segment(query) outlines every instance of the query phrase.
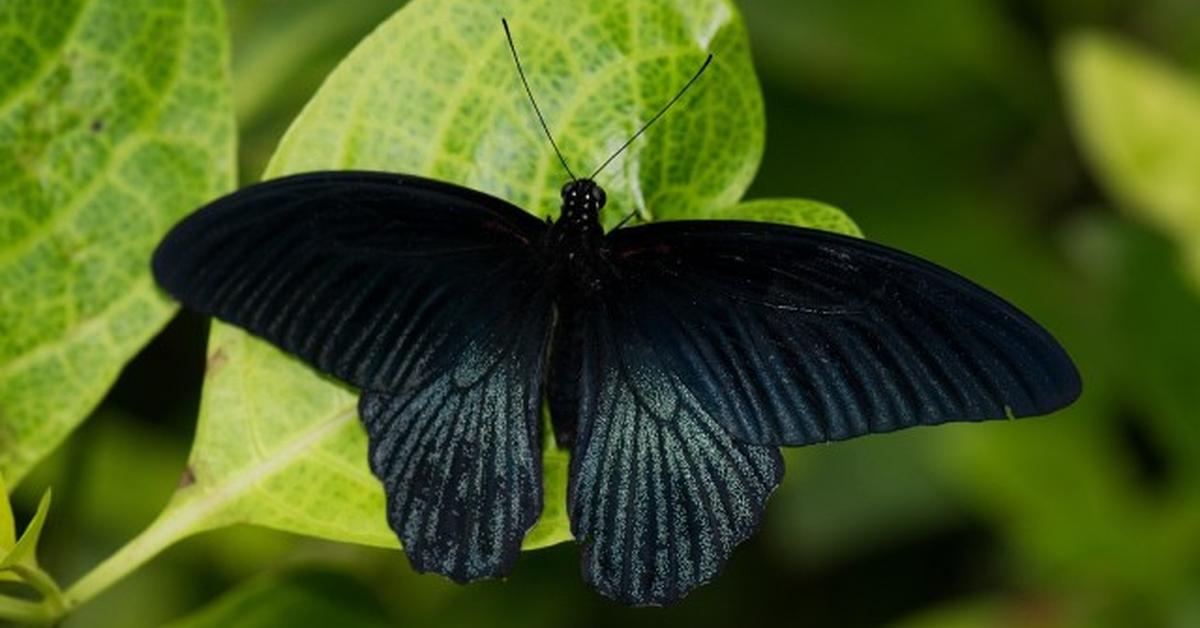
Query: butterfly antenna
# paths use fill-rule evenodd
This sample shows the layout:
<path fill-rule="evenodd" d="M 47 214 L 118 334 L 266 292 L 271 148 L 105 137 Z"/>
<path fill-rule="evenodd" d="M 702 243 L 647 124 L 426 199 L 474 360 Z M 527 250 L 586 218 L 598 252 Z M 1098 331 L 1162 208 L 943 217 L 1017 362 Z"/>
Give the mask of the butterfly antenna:
<path fill-rule="evenodd" d="M 510 49 L 513 57 L 521 80 L 539 121 L 556 154 L 572 181 L 578 179 L 569 167 L 563 155 L 551 134 L 543 115 L 533 95 L 520 61 L 519 56 L 508 25 L 506 19 L 502 17 L 502 22 Z"/>
<path fill-rule="evenodd" d="M 618 156 L 623 152 L 642 134 L 671 108 L 688 90 L 700 77 L 712 61 L 713 55 L 709 54 L 705 61 L 693 76 L 668 103 L 651 118 L 628 140 L 603 163 L 588 179 L 593 179 L 602 171 Z"/>

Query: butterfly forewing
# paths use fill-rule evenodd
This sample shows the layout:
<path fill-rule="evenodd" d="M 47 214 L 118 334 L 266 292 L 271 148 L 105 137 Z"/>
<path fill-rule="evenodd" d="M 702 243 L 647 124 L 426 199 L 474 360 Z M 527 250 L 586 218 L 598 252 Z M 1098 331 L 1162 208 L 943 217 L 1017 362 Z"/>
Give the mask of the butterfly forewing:
<path fill-rule="evenodd" d="M 363 172 L 325 172 L 289 177 L 246 188 L 194 213 L 170 232 L 153 257 L 158 282 L 188 307 L 240 326 L 275 343 L 324 371 L 363 389 L 359 410 L 369 435 L 371 466 L 386 488 L 389 520 L 417 569 L 437 571 L 460 581 L 507 573 L 541 509 L 540 408 L 543 357 L 550 332 L 552 309 L 539 248 L 545 227 L 541 221 L 500 200 L 457 186 L 400 175 Z"/>
<path fill-rule="evenodd" d="M 242 327 L 301 357 L 323 371 L 362 388 L 385 391 L 412 380 L 415 371 L 455 357 L 458 350 L 528 294 L 544 289 L 543 271 L 532 243 L 540 239 L 545 226 L 532 216 L 498 199 L 457 186 L 401 175 L 365 172 L 326 172 L 287 177 L 252 186 L 221 199 L 188 217 L 170 232 L 154 255 L 154 272 L 161 285 L 186 306 Z"/>
<path fill-rule="evenodd" d="M 764 223 L 681 220 L 618 230 L 609 235 L 610 255 L 616 277 L 607 291 L 626 311 L 629 328 L 617 332 L 642 336 L 654 349 L 639 367 L 670 373 L 739 440 L 756 444 L 803 445 L 920 425 L 1044 414 L 1065 406 L 1079 395 L 1079 377 L 1067 354 L 1044 329 L 1003 300 L 958 275 L 907 254 L 866 241 L 824 232 Z"/>

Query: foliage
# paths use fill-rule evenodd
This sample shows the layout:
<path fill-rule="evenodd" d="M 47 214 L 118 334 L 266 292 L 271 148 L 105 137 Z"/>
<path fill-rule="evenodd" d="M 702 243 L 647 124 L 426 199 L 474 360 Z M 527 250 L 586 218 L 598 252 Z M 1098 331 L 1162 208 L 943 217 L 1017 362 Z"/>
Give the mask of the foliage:
<path fill-rule="evenodd" d="M 1200 389 L 1193 380 L 1200 369 L 1200 297 L 1171 254 L 1194 249 L 1188 128 L 1195 73 L 1200 67 L 1200 5 L 1172 0 L 971 0 L 958 3 L 815 0 L 803 2 L 743 2 L 770 127 L 751 197 L 809 196 L 850 208 L 868 235 L 957 269 L 1015 302 L 1058 335 L 1084 371 L 1085 396 L 1073 410 L 1044 420 L 919 430 L 788 452 L 788 472 L 758 537 L 737 553 L 720 581 L 666 613 L 631 612 L 599 601 L 578 582 L 575 550 L 568 546 L 526 553 L 513 579 L 461 587 L 411 573 L 395 552 L 227 525 L 248 520 L 333 539 L 391 545 L 353 425 L 352 394 L 230 328 L 215 328 L 207 353 L 196 320 L 183 317 L 140 356 L 80 432 L 29 474 L 9 475 L 18 521 L 33 521 L 42 489 L 55 484 L 55 507 L 41 535 L 38 569 L 67 576 L 120 548 L 65 594 L 68 606 L 106 591 L 67 619 L 68 625 L 157 625 L 215 599 L 181 624 L 299 621 L 296 613 L 347 625 L 356 621 L 432 625 L 720 625 L 802 619 L 809 625 L 1000 626 L 1195 625 L 1200 556 Z M 257 179 L 283 131 L 329 70 L 346 58 L 282 143 L 270 172 L 351 164 L 423 172 L 483 188 L 550 214 L 560 178 L 502 47 L 496 8 L 473 31 L 391 20 L 352 54 L 350 48 L 397 8 L 394 0 L 240 0 L 229 3 L 241 172 Z M 580 0 L 573 20 L 536 1 L 507 12 L 534 87 L 574 168 L 594 164 L 691 70 L 707 48 L 689 43 L 675 63 L 618 72 L 579 105 L 590 115 L 560 118 L 569 99 L 613 51 L 561 33 L 612 31 L 617 42 L 650 5 L 701 23 L 682 2 L 604 3 Z M 610 224 L 637 208 L 644 219 L 734 213 L 856 230 L 837 210 L 799 201 L 732 206 L 752 177 L 762 149 L 761 109 L 748 134 L 726 133 L 695 157 L 675 145 L 715 91 L 759 90 L 743 50 L 733 82 L 719 62 L 695 92 L 609 170 Z M 25 20 L 19 10 L 168 23 L 174 1 L 148 13 L 76 12 L 106 0 L 0 3 L 0 74 L 20 72 L 27 58 L 69 58 L 68 50 L 26 44 L 66 37 L 59 19 Z M 444 107 L 452 132 L 440 142 L 407 133 L 427 129 L 404 88 L 434 69 L 451 81 L 482 71 L 486 100 L 471 108 Z M 222 164 L 207 190 L 140 188 L 149 196 L 196 194 L 155 219 L 156 234 L 95 248 L 95 254 L 125 269 L 178 214 L 230 187 Z M 77 407 L 72 420 L 47 422 L 62 433 L 22 455 L 26 469 L 84 417 L 118 369 L 170 312 L 114 358 L 90 403 L 73 387 L 51 399 L 5 385 L 0 356 L 0 389 Z M 0 82 L 0 132 L 55 141 L 57 130 L 79 130 L 47 91 L 30 127 L 12 116 L 7 93 L 26 93 L 20 80 Z M 210 360 L 199 427 L 188 391 L 157 386 L 183 365 Z M 183 488 L 147 532 L 122 546 L 174 490 L 194 430 L 197 438 Z M 223 33 L 205 30 L 212 73 L 224 65 Z M 347 437 L 293 428 L 321 418 L 341 420 Z M 13 292 L 0 288 L 0 346 L 16 337 L 5 314 Z M 162 37 L 130 47 L 190 51 L 188 40 Z M 296 436 L 326 439 L 316 453 L 277 446 Z M 356 115 L 341 115 L 334 83 L 363 103 Z M 218 526 L 139 569 L 133 568 L 186 535 Z M 14 454 L 2 444 L 11 399 L 0 396 L 0 461 Z M 714 177 L 728 175 L 702 195 L 722 202 L 681 202 Z M 0 503 L 0 548 L 17 533 Z M 564 536 L 551 523 L 539 528 L 539 546 Z M 347 138 L 352 160 L 328 148 L 329 137 Z M 729 10 L 724 31 L 742 37 L 737 13 Z M 5 265 L 6 226 L 0 230 L 0 279 Z M 0 156 L 16 149 L 37 144 L 0 142 Z M 196 97 L 187 103 L 221 108 L 218 99 Z M 63 163 L 91 167 L 89 152 Z M 704 172 L 654 168 L 679 162 Z M 218 121 L 188 129 L 226 132 Z M 21 319 L 22 330 L 56 320 Z M 417 43 L 455 45 L 436 54 Z M 0 202 L 0 225 L 16 215 Z M 24 616 L 47 616 L 41 601 Z M 154 163 L 146 176 L 177 164 Z"/>
<path fill-rule="evenodd" d="M 1200 169 L 1200 75 L 1183 72 L 1130 43 L 1095 32 L 1073 36 L 1064 46 L 1060 60 L 1081 143 L 1101 179 L 1126 209 L 1176 239 L 1184 249 L 1185 266 L 1200 286 L 1200 177 L 1196 176 Z"/>
<path fill-rule="evenodd" d="M 37 603 L 0 595 L 0 617 L 12 618 L 29 622 L 48 622 L 63 611 L 62 593 L 55 582 L 38 564 L 37 549 L 50 505 L 50 493 L 48 489 L 40 501 L 34 516 L 20 536 L 12 540 L 15 530 L 12 526 L 11 512 L 6 513 L 7 527 L 0 531 L 0 581 L 15 581 L 27 586 L 42 597 Z M 6 502 L 0 510 L 9 510 Z"/>
<path fill-rule="evenodd" d="M 0 446 L 0 469 L 14 485 L 89 414 L 127 362 L 171 317 L 176 307 L 160 294 L 146 270 L 151 249 L 171 224 L 199 203 L 232 187 L 234 139 L 222 11 L 218 0 L 170 1 L 65 0 L 57 2 L 9 2 L 0 7 L 0 228 Z"/>
<path fill-rule="evenodd" d="M 763 134 L 762 107 L 743 29 L 733 7 L 721 0 L 703 6 L 643 12 L 632 4 L 595 5 L 582 29 L 579 10 L 554 3 L 505 7 L 519 30 L 528 68 L 544 86 L 537 91 L 546 115 L 555 121 L 563 150 L 580 164 L 599 163 L 663 103 L 711 49 L 720 55 L 704 83 L 644 141 L 634 145 L 610 171 L 609 225 L 631 210 L 643 218 L 729 216 L 766 218 L 857 233 L 857 228 L 836 208 L 813 202 L 781 199 L 736 205 L 758 164 Z M 551 216 L 562 174 L 533 121 L 507 56 L 493 10 L 480 3 L 418 1 L 396 14 L 347 57 L 292 125 L 270 165 L 267 177 L 314 169 L 375 169 L 410 172 L 476 187 Z M 214 323 L 196 442 L 180 488 L 151 527 L 67 591 L 66 605 L 78 605 L 174 541 L 203 530 L 247 522 L 343 541 L 394 547 L 395 537 L 385 524 L 380 486 L 367 470 L 364 435 L 355 417 L 355 394 L 239 330 Z M 526 541 L 530 548 L 570 539 L 564 508 L 567 454 L 547 440 L 545 457 L 547 513 Z M 229 100 L 224 96 L 188 101 L 194 116 L 221 116 Z M 176 173 L 141 172 L 146 182 L 179 185 Z M 217 53 L 202 72 L 221 77 L 224 57 Z M 134 258 L 134 280 L 147 281 L 144 256 Z M 184 36 L 180 47 L 212 45 L 212 41 Z M 120 221 L 123 214 L 110 210 L 95 220 Z M 157 226 L 139 234 L 151 242 L 162 230 Z M 483 55 L 471 46 L 476 40 L 489 42 Z M 498 83 L 485 78 L 504 74 L 513 80 Z M 448 64 L 460 64 L 470 70 L 450 73 Z M 600 98 L 608 93 L 629 94 L 630 98 Z M 120 182 L 131 190 L 138 182 Z"/>
<path fill-rule="evenodd" d="M 743 30 L 733 8 L 721 0 L 677 10 L 636 11 L 634 3 L 610 3 L 594 8 L 585 23 L 578 8 L 551 2 L 505 6 L 538 98 L 566 156 L 578 166 L 598 164 L 679 88 L 710 49 L 721 55 L 700 87 L 606 173 L 610 192 L 606 220 L 611 225 L 633 210 L 645 218 L 761 214 L 847 230 L 855 227 L 835 208 L 784 201 L 735 206 L 757 165 L 763 134 L 761 106 Z M 564 174 L 536 124 L 507 50 L 494 8 L 477 2 L 413 2 L 364 40 L 335 70 L 288 131 L 267 171 L 267 177 L 318 169 L 377 169 L 420 174 L 488 191 L 545 216 L 554 215 Z M 179 495 L 172 509 L 205 501 L 209 525 L 245 521 L 333 539 L 394 546 L 396 536 L 386 527 L 381 488 L 367 468 L 365 436 L 354 415 L 356 395 L 238 330 L 216 324 L 210 343 L 209 372 L 190 469 L 197 482 Z M 548 441 L 544 458 L 547 511 L 525 542 L 532 549 L 571 538 L 565 514 L 566 454 Z M 622 93 L 635 95 L 630 99 L 598 97 Z"/>

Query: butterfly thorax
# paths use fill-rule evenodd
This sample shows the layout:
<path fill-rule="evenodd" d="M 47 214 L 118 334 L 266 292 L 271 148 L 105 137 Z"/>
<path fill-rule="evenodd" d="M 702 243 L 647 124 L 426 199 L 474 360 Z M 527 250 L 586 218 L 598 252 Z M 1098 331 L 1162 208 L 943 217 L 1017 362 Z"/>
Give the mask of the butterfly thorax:
<path fill-rule="evenodd" d="M 558 220 L 553 223 L 547 234 L 547 247 L 563 280 L 577 288 L 587 288 L 597 282 L 604 267 L 603 258 L 604 231 L 600 221 L 600 212 L 606 201 L 605 191 L 591 179 L 578 179 L 567 183 L 562 190 L 562 204 Z"/>

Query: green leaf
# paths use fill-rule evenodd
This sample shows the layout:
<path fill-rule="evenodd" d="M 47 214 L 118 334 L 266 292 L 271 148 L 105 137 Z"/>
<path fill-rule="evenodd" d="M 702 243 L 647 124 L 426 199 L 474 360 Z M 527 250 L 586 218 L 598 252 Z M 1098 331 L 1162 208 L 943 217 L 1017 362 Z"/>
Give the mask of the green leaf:
<path fill-rule="evenodd" d="M 11 506 L 9 502 L 2 473 L 0 476 L 0 555 L 5 555 L 14 545 L 16 541 L 15 522 Z"/>
<path fill-rule="evenodd" d="M 336 626 L 350 628 L 380 628 L 391 625 L 379 603 L 363 586 L 344 576 L 320 572 L 308 572 L 253 580 L 240 586 L 208 606 L 182 619 L 168 624 L 169 628 L 223 628 L 227 626 L 238 626 L 242 628 L 289 626 L 294 628 Z"/>
<path fill-rule="evenodd" d="M 597 164 L 673 94 L 710 49 L 719 54 L 708 77 L 654 132 L 635 144 L 604 176 L 611 202 L 604 219 L 612 225 L 635 209 L 642 216 L 769 218 L 858 234 L 856 226 L 836 210 L 812 201 L 782 200 L 736 204 L 757 167 L 763 140 L 762 105 L 741 22 L 728 0 L 711 0 L 682 9 L 669 1 L 560 4 L 544 1 L 505 6 L 527 53 L 524 58 L 548 114 L 568 154 Z M 543 215 L 552 215 L 562 175 L 539 133 L 505 49 L 496 8 L 475 0 L 417 0 L 377 29 L 334 72 L 285 137 L 267 176 L 310 169 L 371 168 L 418 173 L 488 190 Z M 180 486 L 168 506 L 144 532 L 76 582 L 63 596 L 66 609 L 80 605 L 173 543 L 195 532 L 237 523 L 251 523 L 330 539 L 395 548 L 397 539 L 387 527 L 381 486 L 368 470 L 365 436 L 355 414 L 357 392 L 319 375 L 299 361 L 233 327 L 214 322 L 196 440 Z M 570 539 L 565 509 L 567 455 L 548 436 L 544 446 L 545 511 L 524 542 L 528 549 Z M 510 76 L 507 87 L 492 77 Z"/>
<path fill-rule="evenodd" d="M 22 566 L 32 568 L 38 568 L 36 555 L 37 547 L 46 519 L 51 500 L 51 491 L 48 489 L 40 500 L 34 516 L 14 545 L 4 554 L 0 558 L 0 572 L 16 566 Z"/>
<path fill-rule="evenodd" d="M 330 77 L 289 130 L 269 168 L 268 177 L 312 169 L 370 168 L 419 174 L 455 182 L 498 195 L 541 215 L 555 215 L 564 174 L 533 116 L 506 47 L 500 16 L 508 17 L 541 106 L 565 154 L 581 172 L 596 167 L 685 82 L 711 49 L 717 56 L 707 75 L 679 105 L 603 174 L 610 201 L 604 220 L 612 225 L 634 209 L 647 219 L 661 212 L 711 212 L 737 202 L 756 171 L 763 144 L 762 102 L 737 11 L 726 0 L 708 0 L 682 9 L 669 2 L 486 2 L 419 0 L 407 6 L 361 43 Z M 196 484 L 180 492 L 171 508 L 186 514 L 190 530 L 244 521 L 344 541 L 395 547 L 397 539 L 385 524 L 382 489 L 367 468 L 365 436 L 355 416 L 356 394 L 238 330 L 215 323 L 210 342 L 210 374 L 206 382 L 191 469 Z M 544 457 L 546 510 L 525 547 L 540 547 L 570 538 L 565 512 L 566 455 L 548 443 Z"/>
<path fill-rule="evenodd" d="M 108 389 L 124 363 L 171 317 L 175 307 L 157 291 L 147 267 L 151 248 L 176 219 L 198 204 L 233 186 L 234 136 L 222 8 L 219 0 L 65 0 L 57 2 L 6 2 L 0 9 L 0 470 L 13 485 L 83 419 Z"/>
<path fill-rule="evenodd" d="M 63 599 L 61 590 L 55 580 L 38 566 L 37 551 L 41 533 L 45 524 L 51 500 L 51 491 L 47 489 L 40 500 L 34 516 L 14 545 L 0 556 L 0 580 L 19 581 L 36 591 L 42 596 L 41 602 L 35 606 L 21 600 L 0 596 L 0 602 L 6 603 L 0 607 L 0 619 L 9 618 L 30 618 L 29 613 L 44 613 L 49 616 L 53 616 L 63 608 Z"/>
<path fill-rule="evenodd" d="M 590 4 L 526 3 L 507 11 L 545 113 L 554 125 L 566 154 L 586 165 L 599 163 L 684 82 L 710 48 L 720 55 L 702 85 L 606 173 L 611 205 L 605 219 L 613 224 L 633 208 L 644 216 L 765 218 L 826 227 L 857 235 L 857 228 L 838 210 L 807 200 L 760 201 L 736 205 L 756 167 L 763 135 L 761 104 L 740 22 L 730 4 L 714 0 L 684 12 L 667 2 Z M 374 168 L 423 174 L 487 190 L 545 215 L 553 214 L 563 176 L 536 123 L 507 52 L 497 10 L 475 1 L 417 1 L 385 23 L 346 59 L 293 125 L 274 160 L 268 176 L 316 168 Z M 232 327 L 214 323 L 198 429 L 185 485 L 149 533 L 155 544 L 196 531 L 234 523 L 252 523 L 330 539 L 392 547 L 398 542 L 386 523 L 382 489 L 367 467 L 366 439 L 356 416 L 356 392 L 320 375 L 275 348 Z M 570 540 L 565 504 L 568 455 L 547 438 L 543 449 L 545 508 L 541 519 L 525 540 L 526 549 Z M 562 30 L 587 42 L 563 48 Z M 638 99 L 599 98 L 600 93 L 636 93 Z"/>
<path fill-rule="evenodd" d="M 1081 33 L 1067 40 L 1061 51 L 1061 66 L 1075 127 L 1086 155 L 1101 181 L 1130 214 L 1164 230 L 1184 248 L 1186 265 L 1200 287 L 1200 175 L 1200 80 L 1138 48 L 1114 37 L 1097 33 Z"/>
<path fill-rule="evenodd" d="M 13 548 L 16 542 L 16 533 L 15 520 L 7 494 L 2 474 L 0 474 L 0 557 L 6 557 Z M 0 571 L 0 581 L 19 579 L 15 575 L 5 571 Z"/>
<path fill-rule="evenodd" d="M 556 216 L 565 175 L 537 125 L 513 65 L 498 20 L 507 15 L 538 101 L 567 159 L 581 173 L 592 171 L 678 90 L 711 50 L 717 57 L 702 81 L 648 134 L 611 166 L 600 180 L 609 192 L 606 222 L 613 225 L 633 209 L 650 219 L 656 210 L 678 206 L 705 210 L 733 204 L 741 197 L 758 167 L 763 145 L 763 107 L 743 27 L 732 5 L 724 0 L 705 0 L 681 9 L 668 2 L 492 2 L 456 0 L 445 2 L 416 1 L 366 39 L 334 72 L 287 133 L 268 170 L 268 176 L 327 168 L 380 168 L 452 181 L 505 198 L 542 216 Z"/>
<path fill-rule="evenodd" d="M 730 207 L 712 211 L 699 211 L 684 209 L 673 209 L 663 217 L 670 219 L 725 219 L 773 222 L 823 230 L 862 238 L 862 232 L 850 217 L 836 207 L 817 201 L 802 199 L 756 199 L 742 202 Z"/>

